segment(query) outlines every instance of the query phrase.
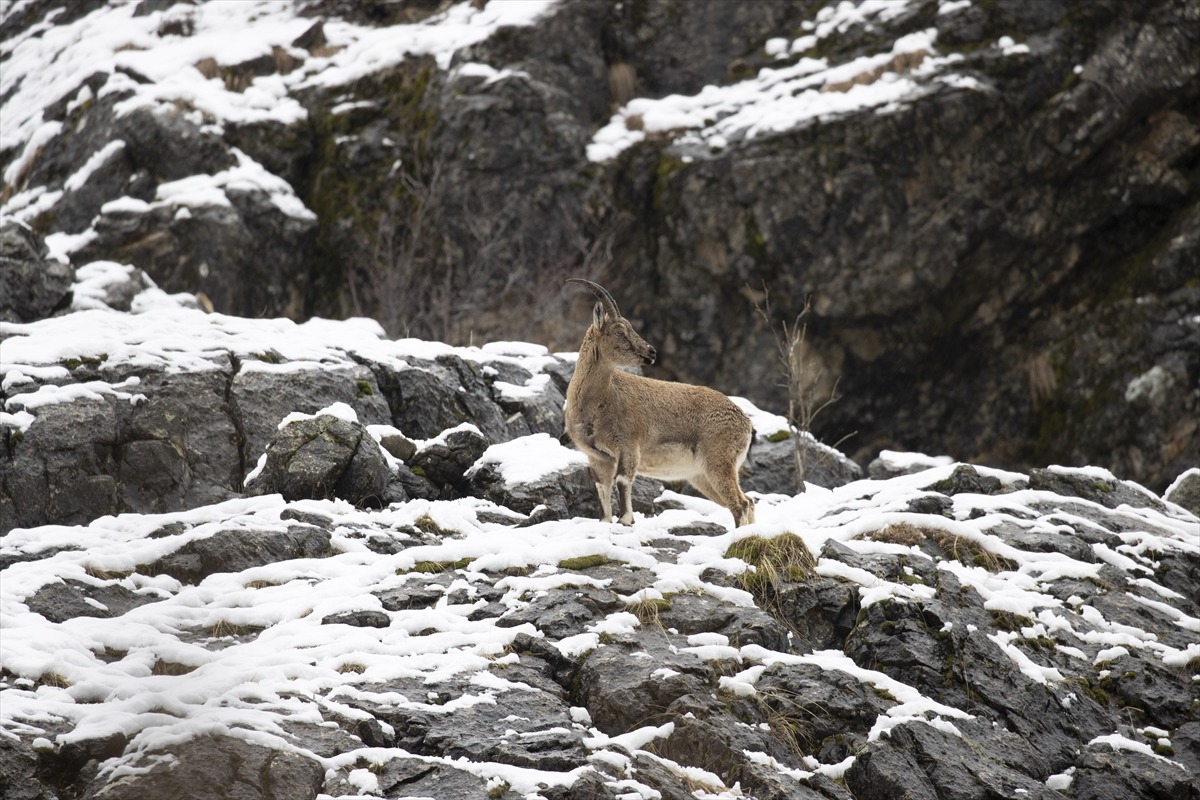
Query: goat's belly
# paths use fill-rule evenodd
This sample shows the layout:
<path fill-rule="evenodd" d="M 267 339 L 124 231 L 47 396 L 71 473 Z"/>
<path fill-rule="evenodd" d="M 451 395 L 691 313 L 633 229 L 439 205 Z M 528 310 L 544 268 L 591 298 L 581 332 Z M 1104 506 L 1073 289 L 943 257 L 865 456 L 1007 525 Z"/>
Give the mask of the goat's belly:
<path fill-rule="evenodd" d="M 657 447 L 651 452 L 642 454 L 638 469 L 639 474 L 665 481 L 687 480 L 693 476 L 704 472 L 704 466 L 690 448 L 682 446 Z"/>

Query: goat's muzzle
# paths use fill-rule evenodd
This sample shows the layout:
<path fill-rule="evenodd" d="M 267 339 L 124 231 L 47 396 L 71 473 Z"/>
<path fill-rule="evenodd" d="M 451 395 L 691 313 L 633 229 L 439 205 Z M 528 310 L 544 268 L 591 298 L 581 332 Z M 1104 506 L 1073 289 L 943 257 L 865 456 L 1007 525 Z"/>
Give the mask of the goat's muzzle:
<path fill-rule="evenodd" d="M 655 348 L 649 346 L 649 351 L 647 356 L 643 358 L 643 365 L 647 366 L 651 365 L 655 362 L 657 355 Z"/>

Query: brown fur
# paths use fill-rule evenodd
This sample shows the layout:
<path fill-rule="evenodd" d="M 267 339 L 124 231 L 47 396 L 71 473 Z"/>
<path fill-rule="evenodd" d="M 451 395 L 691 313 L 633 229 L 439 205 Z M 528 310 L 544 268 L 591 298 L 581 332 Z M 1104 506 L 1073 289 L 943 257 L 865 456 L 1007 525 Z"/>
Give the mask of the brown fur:
<path fill-rule="evenodd" d="M 566 429 L 577 447 L 588 456 L 601 501 L 603 521 L 612 519 L 611 488 L 617 482 L 621 524 L 632 525 L 631 488 L 636 474 L 668 480 L 686 479 L 708 498 L 731 510 L 736 526 L 754 523 L 754 503 L 742 493 L 737 476 L 754 435 L 750 419 L 724 395 L 706 387 L 660 381 L 638 376 L 616 369 L 653 363 L 656 354 L 609 300 L 595 307 L 593 323 L 584 336 L 576 368 L 567 392 Z"/>

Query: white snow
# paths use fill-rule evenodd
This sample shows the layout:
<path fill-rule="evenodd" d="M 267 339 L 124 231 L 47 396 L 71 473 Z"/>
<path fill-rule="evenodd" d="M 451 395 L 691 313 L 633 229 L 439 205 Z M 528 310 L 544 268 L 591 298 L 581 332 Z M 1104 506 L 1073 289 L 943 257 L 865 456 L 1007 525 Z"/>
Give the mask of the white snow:
<path fill-rule="evenodd" d="M 938 16 L 951 14 L 969 7 L 972 5 L 971 0 L 941 0 L 938 11 Z"/>
<path fill-rule="evenodd" d="M 252 190 L 256 189 L 266 192 L 273 203 L 284 213 L 299 219 L 315 220 L 316 216 L 295 195 L 290 184 L 269 172 L 258 163 L 237 148 L 230 148 L 231 153 L 238 159 L 238 165 L 213 175 L 195 175 L 175 181 L 161 184 L 157 187 L 155 206 L 163 205 L 200 207 L 208 205 L 232 206 L 224 189 Z"/>
<path fill-rule="evenodd" d="M 889 50 L 859 57 L 841 64 L 805 57 L 780 68 L 764 67 L 754 77 L 725 86 L 709 85 L 693 96 L 673 95 L 662 98 L 635 98 L 615 113 L 609 123 L 596 132 L 587 148 L 588 159 L 597 162 L 610 160 L 651 133 L 667 134 L 681 147 L 701 146 L 715 152 L 736 141 L 793 129 L 811 120 L 830 118 L 871 109 L 891 110 L 933 91 L 939 81 L 964 88 L 983 88 L 972 78 L 944 71 L 962 59 L 960 55 L 938 56 L 935 49 L 936 29 L 931 28 L 894 39 Z M 765 53 L 783 61 L 808 51 L 823 38 L 862 24 L 875 31 L 906 11 L 909 3 L 903 1 L 865 0 L 858 4 L 843 0 L 820 10 L 813 21 L 802 23 L 808 33 L 790 43 L 776 36 L 765 43 Z M 1029 52 L 1025 45 L 1016 45 L 1014 52 Z"/>
<path fill-rule="evenodd" d="M 125 148 L 125 142 L 119 139 L 111 141 L 91 156 L 83 166 L 64 181 L 63 188 L 68 191 L 76 191 L 84 186 L 92 174 L 106 163 L 111 157 Z"/>
<path fill-rule="evenodd" d="M 877 457 L 891 467 L 900 470 L 916 466 L 927 468 L 946 466 L 954 463 L 954 459 L 948 456 L 938 456 L 932 457 L 919 453 L 902 452 L 887 450 L 882 450 Z"/>
<path fill-rule="evenodd" d="M 507 442 L 491 445 L 471 469 L 467 475 L 473 475 L 486 464 L 495 464 L 507 487 L 535 481 L 547 475 L 589 463 L 585 455 L 579 451 L 566 448 L 556 439 L 545 433 L 538 433 Z"/>
<path fill-rule="evenodd" d="M 1153 749 L 1147 744 L 1132 740 L 1119 733 L 1115 733 L 1107 735 L 1098 736 L 1089 741 L 1087 745 L 1107 744 L 1114 750 L 1124 750 L 1143 754 L 1175 766 L 1182 770 L 1187 770 L 1182 765 L 1172 760 L 1154 753 Z"/>
<path fill-rule="evenodd" d="M 1074 563 L 1060 553 L 1034 553 L 1006 547 L 990 530 L 997 522 L 994 512 L 972 519 L 951 520 L 897 511 L 926 484 L 948 476 L 953 464 L 929 472 L 758 501 L 758 526 L 721 535 L 683 537 L 690 546 L 674 563 L 658 561 L 649 542 L 688 522 L 727 518 L 727 512 L 704 500 L 625 527 L 575 518 L 517 529 L 478 521 L 476 511 L 490 504 L 473 498 L 450 502 L 415 501 L 380 511 L 360 511 L 341 501 L 304 501 L 290 506 L 332 517 L 346 532 L 360 526 L 390 536 L 426 515 L 451 536 L 389 556 L 371 553 L 357 540 L 335 533 L 340 555 L 272 564 L 233 574 L 213 574 L 195 587 L 164 577 L 93 578 L 97 570 L 120 573 L 154 561 L 220 529 L 287 529 L 279 514 L 290 505 L 277 496 L 242 499 L 177 514 L 105 517 L 83 528 L 56 525 L 6 535 L 3 552 L 15 554 L 87 543 L 86 548 L 8 567 L 0 593 L 5 632 L 0 660 L 12 675 L 32 680 L 52 670 L 73 684 L 65 690 L 43 685 L 37 692 L 11 682 L 0 706 L 0 726 L 23 736 L 41 736 L 49 722 L 62 718 L 74 732 L 55 737 L 56 744 L 120 731 L 132 737 L 135 747 L 108 769 L 142 768 L 134 750 L 144 751 L 222 725 L 275 748 L 295 747 L 277 728 L 280 708 L 301 719 L 347 696 L 365 696 L 363 686 L 397 676 L 470 676 L 476 690 L 455 700 L 454 708 L 489 702 L 507 687 L 487 668 L 516 634 L 542 635 L 529 625 L 500 629 L 493 620 L 470 621 L 473 603 L 389 612 L 393 624 L 381 629 L 320 625 L 324 615 L 378 605 L 371 593 L 405 585 L 421 575 L 409 571 L 419 562 L 467 564 L 454 572 L 455 586 L 468 590 L 487 573 L 521 566 L 532 573 L 495 580 L 504 605 L 515 610 L 553 588 L 607 584 L 556 566 L 566 559 L 598 554 L 651 572 L 651 586 L 622 600 L 654 599 L 678 591 L 698 591 L 747 605 L 748 594 L 701 580 L 704 569 L 738 572 L 746 565 L 723 555 L 732 542 L 750 532 L 769 537 L 788 530 L 798 533 L 815 552 L 827 538 L 867 553 L 880 543 L 853 538 L 896 521 L 942 525 L 1018 563 L 1019 571 L 995 573 L 949 561 L 936 562 L 992 605 L 1036 620 L 1025 631 L 990 638 L 1029 678 L 1057 692 L 1062 678 L 1024 649 L 1021 638 L 1051 636 L 1089 667 L 1095 657 L 1139 648 L 1155 653 L 1170 667 L 1200 654 L 1200 643 L 1183 651 L 1160 645 L 1153 633 L 1110 622 L 1089 604 L 1077 603 L 1079 619 L 1038 585 L 1048 566 Z M 880 671 L 864 669 L 838 650 L 788 655 L 753 645 L 736 648 L 720 633 L 691 634 L 680 652 L 743 663 L 740 672 L 719 679 L 719 689 L 737 696 L 753 696 L 756 683 L 773 664 L 809 664 L 846 673 L 889 694 L 896 702 L 871 725 L 871 741 L 904 724 L 928 724 L 957 735 L 956 721 L 969 716 Z M 25 600 L 41 586 L 64 578 L 95 585 L 115 584 L 160 598 L 114 619 L 71 620 L 55 625 L 28 611 Z M 600 639 L 641 629 L 635 615 L 619 610 L 552 646 L 573 657 L 604 646 Z M 1050 524 L 1030 504 L 1046 501 L 1049 493 L 1024 490 L 993 497 L 959 495 L 968 507 L 987 498 L 1020 515 L 1007 517 L 1031 529 Z M 591 732 L 587 745 L 604 760 L 639 749 L 671 731 L 651 726 L 617 738 Z M 514 442 L 503 463 L 541 475 L 545 453 L 566 448 L 544 435 Z M 207 648 L 201 640 L 182 641 L 178 631 L 201 631 L 221 622 L 266 628 L 259 636 Z M 86 393 L 132 395 L 136 385 L 84 385 L 77 389 L 42 388 L 9 398 L 11 407 Z M 331 347 L 343 326 L 361 336 L 361 323 L 324 323 L 310 341 L 302 325 L 278 328 L 299 356 L 301 347 Z M 1163 549 L 1194 547 L 1178 518 L 1145 509 Z M 9 342 L 46 337 L 72 317 L 145 318 L 108 311 L 87 311 L 26 327 Z M 198 667 L 185 675 L 151 675 L 156 659 Z M 848 571 L 867 590 L 920 590 L 920 585 L 892 587 L 875 578 Z M 145 698 L 171 696 L 171 715 L 156 714 Z M 5 376 L 18 389 L 39 368 L 34 364 Z M 149 539 L 168 522 L 184 522 L 181 533 Z M 219 321 L 220 341 L 235 341 L 240 332 Z M 273 345 L 272 320 L 252 325 Z M 95 655 L 119 651 L 127 654 L 110 665 Z M 184 364 L 194 358 L 195 345 L 175 355 Z M 142 358 L 146 353 L 113 350 L 116 358 Z M 387 702 L 423 704 L 425 699 L 394 697 Z M 660 680 L 672 677 L 666 669 L 650 665 Z M 576 724 L 589 725 L 588 715 L 572 712 Z M 363 673 L 338 671 L 349 663 L 363 667 Z M 1123 741 L 1102 736 L 1095 741 L 1123 746 Z M 845 772 L 848 762 L 819 769 Z M 35 352 L 33 340 L 16 352 Z M 147 351 L 164 346 L 146 341 Z"/>
<path fill-rule="evenodd" d="M 324 416 L 332 416 L 354 424 L 358 422 L 357 414 L 353 408 L 344 402 L 336 402 L 312 414 L 307 414 L 300 412 L 291 412 L 281 420 L 277 427 L 281 430 L 293 422 L 314 419 Z"/>

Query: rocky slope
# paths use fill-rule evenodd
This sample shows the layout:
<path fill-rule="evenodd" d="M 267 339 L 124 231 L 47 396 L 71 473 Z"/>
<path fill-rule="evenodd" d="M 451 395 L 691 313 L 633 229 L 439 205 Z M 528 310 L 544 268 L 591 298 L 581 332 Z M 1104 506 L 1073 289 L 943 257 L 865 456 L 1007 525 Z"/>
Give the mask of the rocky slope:
<path fill-rule="evenodd" d="M 36 0 L 7 7 L 1 21 L 3 211 L 48 234 L 52 252 L 80 265 L 101 257 L 140 267 L 168 291 L 202 292 L 217 311 L 253 316 L 372 315 L 390 332 L 456 342 L 519 339 L 573 347 L 587 319 L 580 302 L 560 288 L 570 274 L 602 279 L 662 355 L 660 375 L 700 382 L 780 408 L 771 336 L 752 308 L 767 288 L 777 319 L 789 318 L 812 296 L 811 351 L 827 383 L 838 377 L 844 399 L 818 420 L 818 432 L 830 442 L 857 430 L 849 445 L 863 464 L 884 448 L 920 450 L 1024 470 L 1049 463 L 1100 463 L 1158 491 L 1196 459 L 1200 336 L 1197 158 L 1200 153 L 1200 1 L 1119 2 L 910 0 L 891 3 L 571 1 L 485 6 L 428 2 L 268 4 L 72 3 Z"/>
<path fill-rule="evenodd" d="M 1200 764 L 1200 469 L 1184 473 L 1164 498 L 1099 468 L 1009 471 L 890 451 L 870 465 L 870 478 L 837 451 L 822 451 L 808 491 L 793 496 L 784 421 L 741 400 L 761 435 L 742 482 L 756 500 L 758 524 L 733 531 L 727 510 L 651 481 L 637 481 L 633 527 L 595 521 L 599 505 L 582 456 L 557 440 L 571 357 L 518 341 L 463 348 L 413 339 L 390 341 L 372 320 L 253 320 L 202 311 L 194 295 L 168 294 L 131 266 L 98 261 L 74 270 L 76 282 L 43 281 L 48 296 L 19 307 L 24 318 L 59 306 L 63 314 L 30 322 L 0 322 L 4 397 L 0 505 L 0 793 L 10 799 L 370 797 L 778 799 L 1064 797 L 1195 798 Z M 44 248 L 35 235 L 13 224 L 0 230 L 0 252 L 31 259 Z"/>
<path fill-rule="evenodd" d="M 541 519 L 483 499 L 414 500 L 371 512 L 338 500 L 236 499 L 183 512 L 108 516 L 89 525 L 16 529 L 0 540 L 3 647 L 0 652 L 0 791 L 13 800 L 168 797 L 323 798 L 413 797 L 508 798 L 761 798 L 807 800 L 883 798 L 1196 798 L 1200 766 L 1200 584 L 1200 518 L 1102 470 L 1048 470 L 1026 475 L 953 463 L 897 477 L 758 499 L 758 525 L 731 532 L 728 512 L 702 500 L 666 493 L 629 528 L 584 518 Z M 547 463 L 498 455 L 495 462 L 539 474 Z M 511 495 L 546 480 L 506 472 Z"/>
<path fill-rule="evenodd" d="M 574 353 L 549 354 L 542 345 L 498 342 L 466 349 L 415 339 L 390 341 L 373 320 L 255 320 L 202 312 L 194 295 L 167 295 L 138 269 L 111 262 L 95 262 L 77 270 L 78 280 L 41 293 L 47 308 L 66 305 L 61 315 L 28 323 L 0 323 L 4 362 L 0 370 L 0 532 L 49 524 L 85 524 L 107 514 L 176 512 L 239 496 L 247 489 L 291 495 L 282 482 L 287 474 L 309 487 L 334 485 L 351 463 L 366 470 L 337 496 L 376 507 L 411 498 L 502 497 L 523 513 L 550 502 L 556 516 L 598 514 L 594 486 L 578 453 L 570 481 L 526 491 L 522 501 L 489 484 L 487 473 L 469 481 L 464 475 L 489 446 L 536 434 L 562 452 L 564 392 L 574 370 Z M 339 403 L 358 428 L 339 427 L 325 438 L 341 454 L 336 478 L 327 478 L 329 453 L 324 451 L 312 474 L 297 475 L 298 463 L 266 464 L 266 452 L 291 414 L 310 414 Z M 735 397 L 753 418 L 759 437 L 744 468 L 744 488 L 764 492 L 795 492 L 795 469 L 786 421 Z M 813 442 L 808 482 L 831 488 L 861 477 L 862 469 L 837 451 Z M 0 228 L 0 248 L 29 256 L 44 248 L 39 238 L 14 223 Z M 295 433 L 273 451 L 293 453 L 322 431 Z M 663 486 L 651 480 L 640 489 L 640 510 L 646 510 Z M 35 256 L 11 275 L 49 275 Z M 375 454 L 380 440 L 395 454 L 391 462 Z M 247 487 L 247 478 L 269 467 L 263 483 Z M 37 311 L 31 302 L 15 306 L 21 315 Z M 30 297 L 22 283 L 13 297 Z"/>

